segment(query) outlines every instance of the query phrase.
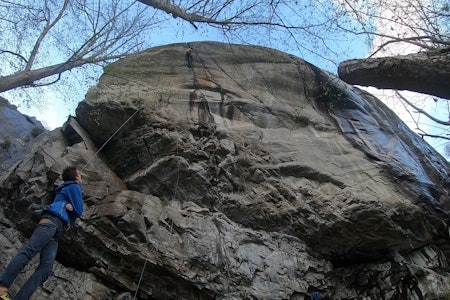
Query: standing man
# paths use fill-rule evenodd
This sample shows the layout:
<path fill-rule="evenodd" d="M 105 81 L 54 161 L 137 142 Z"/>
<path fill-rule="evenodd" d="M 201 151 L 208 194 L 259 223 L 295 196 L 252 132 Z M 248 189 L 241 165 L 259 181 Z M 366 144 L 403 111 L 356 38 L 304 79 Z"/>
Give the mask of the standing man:
<path fill-rule="evenodd" d="M 82 215 L 83 211 L 82 189 L 80 185 L 82 181 L 80 173 L 76 167 L 70 166 L 63 170 L 62 177 L 64 182 L 56 188 L 56 196 L 52 204 L 48 205 L 34 232 L 28 242 L 10 262 L 6 268 L 0 276 L 0 300 L 8 300 L 12 299 L 8 293 L 8 289 L 21 271 L 31 260 L 38 253 L 40 253 L 40 263 L 38 267 L 32 275 L 25 283 L 14 298 L 16 300 L 25 300 L 29 299 L 39 286 L 46 281 L 52 273 L 53 265 L 56 257 L 58 246 L 58 241 L 63 235 L 66 229 L 75 224 L 76 219 Z"/>

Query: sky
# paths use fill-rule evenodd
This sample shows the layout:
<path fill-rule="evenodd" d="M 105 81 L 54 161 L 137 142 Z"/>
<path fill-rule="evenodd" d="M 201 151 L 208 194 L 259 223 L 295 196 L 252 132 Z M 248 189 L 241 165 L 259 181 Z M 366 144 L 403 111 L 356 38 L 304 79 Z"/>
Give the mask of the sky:
<path fill-rule="evenodd" d="M 368 88 L 362 87 L 381 100 L 403 120 L 414 132 L 427 132 L 428 134 L 441 135 L 449 134 L 448 130 L 448 126 L 440 125 L 430 120 L 423 115 L 418 118 L 418 114 L 411 108 L 406 109 L 399 99 L 395 96 L 395 92 L 391 90 L 382 90 L 370 87 Z M 411 27 L 404 26 L 400 23 L 392 22 L 395 17 L 390 9 L 394 8 L 396 2 L 401 7 L 405 9 L 412 19 L 417 13 L 413 6 L 409 5 L 403 0 L 390 0 L 391 5 L 386 7 L 379 7 L 379 13 L 385 18 L 376 20 L 374 26 L 378 28 L 381 34 L 394 35 L 401 37 L 412 33 Z M 438 98 L 427 95 L 408 91 L 400 91 L 401 95 L 422 109 L 428 112 L 440 120 L 448 120 L 448 101 L 442 99 L 435 101 Z M 422 51 L 421 48 L 409 43 L 401 42 L 386 45 L 382 51 L 376 53 L 373 57 L 378 57 L 400 55 L 405 55 Z M 441 154 L 445 154 L 445 148 L 446 140 L 434 138 L 425 138 L 425 140 Z M 378 36 L 373 39 L 372 51 L 385 43 L 388 39 L 381 36 Z M 426 26 L 418 21 L 414 34 L 427 36 L 427 33 L 420 33 L 418 28 L 425 28 Z M 423 4 L 432 4 L 432 1 L 424 1 Z M 420 126 L 421 131 L 416 128 Z"/>
<path fill-rule="evenodd" d="M 24 95 L 23 91 L 14 91 L 1 94 L 18 107 L 22 113 L 36 117 L 48 130 L 63 126 L 69 115 L 75 115 L 75 110 L 78 102 L 82 101 L 89 87 L 94 86 L 102 72 L 102 67 L 85 67 L 84 71 L 91 73 L 91 79 L 81 82 L 76 82 L 83 76 L 77 76 L 84 70 L 73 70 L 62 75 L 64 83 L 57 86 L 45 87 L 35 90 L 30 89 L 29 95 Z M 168 17 L 162 28 L 152 31 L 150 37 L 152 46 L 156 46 L 174 43 L 187 43 L 193 41 L 211 41 L 230 42 L 221 32 L 202 26 L 196 29 L 185 21 Z M 369 50 L 367 38 L 362 36 L 348 40 L 342 37 L 327 36 L 327 32 L 322 32 L 323 38 L 335 39 L 336 43 L 331 43 L 332 47 L 336 47 L 336 51 L 345 53 L 338 58 L 342 60 L 367 57 Z M 275 42 L 254 39 L 249 43 L 261 44 L 295 55 L 335 74 L 337 73 L 337 65 L 331 61 L 317 59 L 306 48 L 294 47 L 288 43 L 282 43 L 278 40 L 273 40 Z M 393 99 L 390 91 L 370 88 L 367 90 L 382 100 L 395 112 L 414 130 L 415 125 L 411 118 L 410 114 L 406 113 L 403 106 Z M 404 45 L 399 48 L 389 49 L 391 53 L 400 54 L 406 54 L 418 50 Z M 22 100 L 28 97 L 32 98 L 42 96 L 43 101 L 38 106 L 30 105 Z M 433 140 L 427 141 L 442 153 L 444 142 Z M 426 101 L 427 105 L 436 106 L 431 108 L 440 114 L 446 111 L 436 105 L 435 101 Z M 442 128 L 426 127 L 434 133 L 442 132 Z M 393 27 L 386 24 L 373 24 L 388 30 Z M 407 92 L 407 97 L 423 97 L 423 95 L 416 95 Z M 384 41 L 374 39 L 374 47 Z"/>

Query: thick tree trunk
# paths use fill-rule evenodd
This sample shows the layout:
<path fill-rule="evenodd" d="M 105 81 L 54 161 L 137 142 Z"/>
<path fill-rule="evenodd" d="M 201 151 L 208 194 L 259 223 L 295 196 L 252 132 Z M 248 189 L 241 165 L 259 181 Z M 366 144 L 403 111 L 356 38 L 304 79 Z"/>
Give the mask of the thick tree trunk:
<path fill-rule="evenodd" d="M 14 74 L 2 77 L 0 77 L 0 92 L 3 92 L 14 89 L 18 87 L 29 86 L 33 86 L 36 81 L 50 76 L 57 75 L 76 67 L 83 65 L 88 62 L 84 60 L 79 60 L 72 62 L 68 62 L 46 67 L 40 69 L 25 71 L 18 72 Z"/>
<path fill-rule="evenodd" d="M 358 59 L 341 62 L 338 68 L 339 77 L 347 83 L 352 84 L 366 86 L 372 86 L 378 88 L 385 89 L 408 90 L 433 95 L 443 98 L 450 99 L 450 50 L 439 52 L 430 52 L 399 56 L 379 58 Z"/>

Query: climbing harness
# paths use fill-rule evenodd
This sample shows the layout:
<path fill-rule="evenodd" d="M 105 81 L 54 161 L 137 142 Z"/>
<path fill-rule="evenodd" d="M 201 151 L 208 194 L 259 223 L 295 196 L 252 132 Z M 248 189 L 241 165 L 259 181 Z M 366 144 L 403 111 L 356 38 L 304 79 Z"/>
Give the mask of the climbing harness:
<path fill-rule="evenodd" d="M 139 109 L 133 113 L 120 127 L 116 130 L 94 154 L 87 162 L 82 168 L 81 171 L 83 171 L 91 162 L 106 145 L 106 144 L 110 142 L 113 137 L 127 124 L 136 114 L 142 110 L 143 109 Z"/>

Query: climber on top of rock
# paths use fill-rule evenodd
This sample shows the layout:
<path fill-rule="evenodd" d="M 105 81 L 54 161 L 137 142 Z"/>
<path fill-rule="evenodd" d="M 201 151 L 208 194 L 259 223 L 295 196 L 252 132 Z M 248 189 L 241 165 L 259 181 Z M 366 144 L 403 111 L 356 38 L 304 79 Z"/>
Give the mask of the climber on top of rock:
<path fill-rule="evenodd" d="M 192 68 L 193 66 L 193 59 L 192 54 L 193 48 L 189 45 L 188 44 L 188 49 L 186 50 L 185 55 L 188 67 L 188 68 Z"/>

